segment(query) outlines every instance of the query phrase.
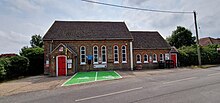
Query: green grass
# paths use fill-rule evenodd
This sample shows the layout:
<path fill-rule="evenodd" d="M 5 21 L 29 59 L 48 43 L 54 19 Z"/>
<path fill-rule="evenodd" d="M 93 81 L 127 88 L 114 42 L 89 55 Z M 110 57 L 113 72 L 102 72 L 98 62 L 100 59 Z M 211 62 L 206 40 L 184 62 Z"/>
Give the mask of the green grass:
<path fill-rule="evenodd" d="M 93 82 L 97 81 L 110 80 L 122 78 L 117 72 L 113 71 L 99 71 L 97 72 L 79 72 L 77 73 L 64 83 L 62 86 L 74 85 L 79 84 Z"/>

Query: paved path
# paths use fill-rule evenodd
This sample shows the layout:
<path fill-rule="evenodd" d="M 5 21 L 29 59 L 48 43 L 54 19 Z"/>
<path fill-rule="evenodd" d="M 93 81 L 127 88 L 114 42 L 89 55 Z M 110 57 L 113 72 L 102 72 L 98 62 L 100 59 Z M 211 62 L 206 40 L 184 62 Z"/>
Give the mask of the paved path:
<path fill-rule="evenodd" d="M 63 82 L 68 78 L 70 77 L 57 77 L 57 78 L 45 76 L 43 75 L 39 75 L 41 76 L 34 76 L 21 79 L 9 81 L 4 83 L 0 83 L 0 96 L 10 95 L 15 94 L 27 92 L 43 90 L 48 89 L 52 89 L 60 87 Z"/>
<path fill-rule="evenodd" d="M 172 72 L 162 73 L 157 74 L 159 75 L 154 75 L 144 74 L 136 76 L 139 73 L 144 73 L 142 72 L 123 72 L 127 77 L 123 79 L 111 81 L 94 83 L 87 85 L 72 86 L 34 92 L 24 93 L 15 95 L 0 97 L 0 103 L 28 103 L 32 102 L 37 103 L 53 103 L 57 102 L 74 103 L 220 103 L 220 97 L 219 99 L 220 91 L 220 67 L 215 67 L 209 69 L 187 70 L 181 71 L 177 70 Z"/>

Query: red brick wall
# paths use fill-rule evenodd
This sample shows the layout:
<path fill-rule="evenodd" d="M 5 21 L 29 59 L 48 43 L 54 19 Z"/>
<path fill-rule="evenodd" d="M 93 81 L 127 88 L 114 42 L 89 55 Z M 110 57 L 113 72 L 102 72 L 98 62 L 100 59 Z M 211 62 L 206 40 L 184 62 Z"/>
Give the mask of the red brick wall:
<path fill-rule="evenodd" d="M 169 53 L 170 50 L 166 49 L 134 49 L 133 52 L 133 56 L 134 60 L 133 58 L 134 62 L 133 60 L 134 65 L 134 69 L 137 65 L 142 65 L 143 69 L 154 69 L 159 67 L 159 64 L 158 64 L 160 60 L 160 55 L 161 53 L 165 56 L 164 54 L 167 53 Z M 153 59 L 153 54 L 156 54 L 157 55 L 157 59 L 158 63 L 156 63 L 150 62 L 150 54 L 152 57 L 152 61 Z M 137 63 L 136 60 L 137 60 L 136 55 L 139 54 L 141 55 L 141 63 Z M 148 55 L 148 59 L 149 63 L 144 63 L 144 55 L 146 54 Z"/>
<path fill-rule="evenodd" d="M 103 68 L 99 69 L 95 69 L 93 68 L 93 64 L 91 64 L 90 69 L 91 70 L 106 70 L 111 69 L 109 70 L 116 69 L 130 69 L 130 41 L 128 40 L 108 40 L 104 41 L 52 41 L 44 41 L 44 52 L 45 62 L 49 55 L 49 45 L 52 44 L 52 48 L 54 49 L 55 48 L 61 43 L 62 43 L 68 47 L 71 47 L 77 54 L 77 62 L 78 60 L 77 66 L 77 70 L 80 71 L 84 71 L 88 70 L 89 66 L 88 63 L 85 65 L 80 65 L 80 48 L 81 46 L 85 46 L 86 48 L 86 55 L 93 55 L 93 46 L 98 46 L 99 52 L 99 57 L 101 57 L 101 46 L 105 45 L 107 49 L 106 48 L 107 60 L 107 68 L 105 69 Z M 116 45 L 119 47 L 119 62 L 118 64 L 114 64 L 113 46 Z M 126 46 L 127 62 L 128 63 L 121 63 L 122 59 L 121 52 L 121 46 L 124 45 Z M 49 70 L 46 66 L 45 68 L 45 74 L 48 74 L 49 72 Z M 50 64 L 55 64 L 54 61 L 49 60 L 51 61 Z M 55 56 L 57 55 L 51 54 L 51 56 Z M 51 67 L 50 69 L 52 69 Z"/>

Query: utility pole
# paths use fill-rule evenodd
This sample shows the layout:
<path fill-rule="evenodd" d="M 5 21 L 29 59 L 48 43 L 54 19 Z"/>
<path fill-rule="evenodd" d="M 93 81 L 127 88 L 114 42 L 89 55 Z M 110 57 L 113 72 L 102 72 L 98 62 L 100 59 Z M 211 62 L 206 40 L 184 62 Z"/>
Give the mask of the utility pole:
<path fill-rule="evenodd" d="M 199 66 L 201 66 L 201 56 L 200 49 L 199 40 L 198 33 L 197 22 L 196 15 L 196 11 L 193 11 L 194 17 L 195 26 L 196 34 L 196 38 L 197 50 L 198 58 Z"/>

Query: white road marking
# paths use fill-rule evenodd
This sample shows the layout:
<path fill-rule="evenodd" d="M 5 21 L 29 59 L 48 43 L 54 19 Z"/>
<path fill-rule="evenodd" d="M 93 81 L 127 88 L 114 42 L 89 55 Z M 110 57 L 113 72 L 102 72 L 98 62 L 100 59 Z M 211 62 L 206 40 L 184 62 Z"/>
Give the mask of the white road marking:
<path fill-rule="evenodd" d="M 168 84 L 178 82 L 189 80 L 197 78 L 198 77 L 189 77 L 191 78 L 186 78 L 177 80 L 166 82 L 162 83 L 164 84 Z"/>
<path fill-rule="evenodd" d="M 80 78 L 76 78 L 79 79 L 89 79 L 91 77 L 78 77 Z"/>
<path fill-rule="evenodd" d="M 210 76 L 220 75 L 220 73 L 213 73 L 211 74 L 207 75 Z"/>
<path fill-rule="evenodd" d="M 103 76 L 103 78 L 110 79 L 114 79 L 116 77 L 110 76 Z"/>
<path fill-rule="evenodd" d="M 121 79 L 123 77 L 120 75 L 115 71 L 114 71 Z"/>
<path fill-rule="evenodd" d="M 121 91 L 111 93 L 100 95 L 90 97 L 74 100 L 77 102 L 83 101 L 91 99 L 99 98 L 108 96 L 113 95 L 119 94 L 132 91 L 141 89 L 144 87 L 137 87 L 139 88 L 135 88 Z"/>
<path fill-rule="evenodd" d="M 95 79 L 96 82 L 97 80 L 97 78 L 98 72 L 96 72 Z"/>
<path fill-rule="evenodd" d="M 75 73 L 74 75 L 62 84 L 61 86 L 66 86 L 64 85 L 79 73 Z"/>

